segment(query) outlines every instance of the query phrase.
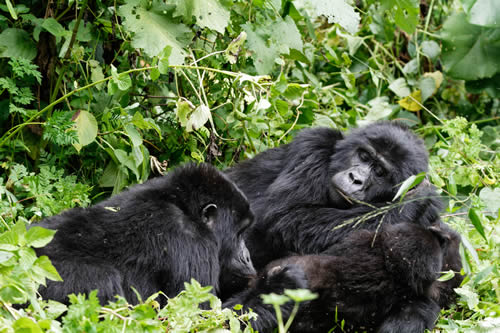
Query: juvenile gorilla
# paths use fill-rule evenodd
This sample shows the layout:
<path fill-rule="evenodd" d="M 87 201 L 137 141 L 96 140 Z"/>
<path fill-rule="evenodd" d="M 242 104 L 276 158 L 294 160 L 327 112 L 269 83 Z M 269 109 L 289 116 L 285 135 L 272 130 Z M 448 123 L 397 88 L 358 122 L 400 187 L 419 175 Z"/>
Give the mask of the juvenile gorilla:
<path fill-rule="evenodd" d="M 400 184 L 410 176 L 426 171 L 428 167 L 428 157 L 422 141 L 409 131 L 407 127 L 397 122 L 381 122 L 354 130 L 346 137 L 336 130 L 325 128 L 314 128 L 301 131 L 291 143 L 264 152 L 229 169 L 227 174 L 247 196 L 255 216 L 255 221 L 246 234 L 246 242 L 255 266 L 260 269 L 272 260 L 286 256 L 290 253 L 307 254 L 317 254 L 346 237 L 352 228 L 334 228 L 347 220 L 359 217 L 387 204 L 394 197 Z M 360 228 L 373 230 L 383 215 L 386 224 L 408 221 L 428 226 L 438 220 L 441 203 L 432 187 L 423 187 L 400 207 L 391 210 L 386 214 L 380 215 L 359 224 Z"/>
<path fill-rule="evenodd" d="M 439 289 L 437 279 L 450 244 L 455 248 L 461 237 L 449 228 L 442 229 L 437 225 L 426 227 L 410 223 L 401 223 L 386 226 L 378 233 L 366 230 L 355 231 L 320 255 L 294 256 L 273 261 L 266 267 L 265 271 L 271 271 L 285 265 L 296 265 L 305 271 L 311 290 L 319 293 L 319 298 L 304 305 L 299 311 L 292 327 L 291 332 L 326 332 L 335 326 L 335 318 L 338 317 L 337 331 L 345 332 L 422 333 L 426 329 L 432 329 L 441 307 L 433 299 Z M 340 323 L 344 319 L 346 325 L 340 330 Z M 406 325 L 406 321 L 415 323 L 410 326 Z M 398 314 L 397 318 L 392 317 L 394 312 Z"/>
<path fill-rule="evenodd" d="M 37 255 L 47 255 L 57 269 L 64 281 L 60 282 L 49 281 L 46 287 L 39 290 L 43 297 L 67 303 L 67 295 L 71 293 L 86 293 L 98 288 L 101 302 L 112 300 L 114 295 L 121 295 L 131 302 L 137 302 L 132 286 L 144 298 L 162 290 L 169 298 L 177 295 L 183 288 L 183 283 L 193 278 L 203 285 L 212 285 L 216 294 L 233 291 L 224 291 L 225 284 L 234 287 L 235 281 L 245 282 L 244 277 L 256 274 L 241 234 L 252 222 L 253 217 L 244 194 L 224 175 L 209 165 L 187 165 L 171 172 L 166 176 L 153 179 L 91 207 L 72 209 L 42 221 L 39 225 L 51 229 L 57 229 L 54 239 L 45 247 L 37 250 Z M 159 303 L 165 304 L 166 300 L 162 298 Z"/>

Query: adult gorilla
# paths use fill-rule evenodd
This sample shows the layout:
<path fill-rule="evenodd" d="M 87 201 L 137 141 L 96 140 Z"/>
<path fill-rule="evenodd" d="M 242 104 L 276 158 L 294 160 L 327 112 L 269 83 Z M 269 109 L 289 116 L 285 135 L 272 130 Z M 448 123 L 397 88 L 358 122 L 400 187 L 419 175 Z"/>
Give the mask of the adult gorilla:
<path fill-rule="evenodd" d="M 403 181 L 411 176 L 428 170 L 428 155 L 421 139 L 412 134 L 405 125 L 395 122 L 380 122 L 353 131 L 346 137 L 339 131 L 326 128 L 314 128 L 301 131 L 291 143 L 261 153 L 252 159 L 243 162 L 226 171 L 229 176 L 247 196 L 255 216 L 255 222 L 246 234 L 246 243 L 256 268 L 261 268 L 274 259 L 285 257 L 290 253 L 303 254 L 321 253 L 351 232 L 351 227 L 334 228 L 348 220 L 358 218 L 391 201 Z M 438 221 L 441 204 L 434 190 L 429 186 L 420 186 L 419 190 L 406 198 L 403 205 L 358 224 L 360 228 L 374 230 L 382 217 L 384 223 L 390 224 L 409 221 L 428 226 Z"/>

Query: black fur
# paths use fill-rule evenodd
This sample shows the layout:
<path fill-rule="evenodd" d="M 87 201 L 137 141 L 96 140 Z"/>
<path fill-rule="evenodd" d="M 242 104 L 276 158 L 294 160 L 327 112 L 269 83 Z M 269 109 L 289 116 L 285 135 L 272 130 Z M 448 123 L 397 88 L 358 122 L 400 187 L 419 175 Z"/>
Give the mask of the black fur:
<path fill-rule="evenodd" d="M 320 298 L 304 305 L 299 312 L 292 328 L 292 332 L 326 332 L 337 325 L 335 332 L 345 332 L 422 333 L 426 329 L 432 329 L 440 310 L 439 306 L 432 298 L 436 283 L 449 242 L 452 236 L 449 229 L 443 230 L 436 226 L 426 228 L 416 224 L 401 223 L 386 226 L 379 233 L 365 230 L 356 231 L 320 255 L 293 256 L 272 262 L 266 267 L 266 271 L 284 266 L 295 265 L 304 270 L 311 290 L 319 293 Z M 342 331 L 339 327 L 342 320 L 346 320 Z M 336 325 L 335 315 L 338 319 Z"/>
<path fill-rule="evenodd" d="M 187 165 L 171 172 L 166 176 L 153 179 L 91 207 L 72 209 L 42 221 L 39 225 L 51 229 L 57 229 L 54 239 L 45 247 L 37 250 L 37 255 L 47 255 L 57 269 L 64 282 L 50 282 L 39 290 L 43 297 L 67 303 L 67 295 L 71 293 L 87 293 L 94 289 L 99 289 L 98 295 L 102 303 L 112 299 L 114 295 L 121 295 L 131 302 L 137 302 L 132 286 L 144 298 L 162 290 L 168 297 L 172 297 L 182 290 L 185 282 L 193 278 L 203 285 L 212 285 L 218 296 L 241 288 L 238 283 L 246 284 L 245 276 L 256 274 L 240 233 L 252 222 L 253 217 L 244 194 L 224 175 L 209 165 Z M 165 305 L 166 299 L 161 298 L 160 303 Z M 224 286 L 230 286 L 231 290 L 225 290 Z"/>
<path fill-rule="evenodd" d="M 337 197 L 333 198 L 335 189 L 331 179 L 337 174 L 349 168 L 352 160 L 359 147 L 370 146 L 392 166 L 383 177 L 374 178 L 366 192 L 367 201 L 376 206 L 382 206 L 392 199 L 401 183 L 410 176 L 427 170 L 428 158 L 423 142 L 400 123 L 382 122 L 352 131 L 345 139 L 341 132 L 326 128 L 314 128 L 301 131 L 291 143 L 266 151 L 227 170 L 227 174 L 247 196 L 255 216 L 255 222 L 246 235 L 246 243 L 249 249 L 255 266 L 260 269 L 272 260 L 283 257 L 290 253 L 309 254 L 320 253 L 352 232 L 352 227 L 333 229 L 343 222 L 370 212 L 374 208 L 354 202 L 349 204 Z M 442 204 L 433 188 L 423 186 L 420 190 L 405 201 L 403 206 L 393 209 L 384 216 L 384 223 L 397 223 L 404 220 L 421 224 L 427 226 L 438 221 Z M 377 226 L 382 214 L 357 225 L 362 229 L 373 229 Z"/>
<path fill-rule="evenodd" d="M 314 128 L 301 131 L 291 143 L 264 152 L 227 170 L 227 174 L 247 196 L 255 215 L 255 223 L 244 236 L 255 266 L 260 270 L 273 260 L 295 254 L 302 255 L 321 254 L 335 246 L 358 229 L 374 231 L 382 220 L 385 226 L 405 222 L 427 227 L 432 226 L 443 226 L 438 218 L 443 205 L 433 187 L 424 183 L 408 193 L 401 205 L 383 214 L 378 214 L 359 223 L 338 227 L 345 222 L 362 217 L 378 208 L 385 206 L 392 200 L 402 182 L 410 176 L 428 170 L 428 156 L 422 140 L 417 137 L 405 126 L 396 122 L 380 122 L 353 131 L 346 137 L 339 131 L 326 128 Z M 420 301 L 412 308 L 395 309 L 388 316 L 387 325 L 394 327 L 401 325 L 412 331 L 419 332 L 434 322 L 436 311 L 441 307 L 449 306 L 454 299 L 454 288 L 460 284 L 462 278 L 458 273 L 453 280 L 436 284 L 431 297 Z M 461 239 L 450 230 L 455 238 L 453 248 L 445 253 L 442 270 L 460 271 L 461 267 L 458 247 Z M 383 172 L 379 174 L 376 168 L 383 164 Z M 355 261 L 351 261 L 354 266 L 359 264 Z"/>

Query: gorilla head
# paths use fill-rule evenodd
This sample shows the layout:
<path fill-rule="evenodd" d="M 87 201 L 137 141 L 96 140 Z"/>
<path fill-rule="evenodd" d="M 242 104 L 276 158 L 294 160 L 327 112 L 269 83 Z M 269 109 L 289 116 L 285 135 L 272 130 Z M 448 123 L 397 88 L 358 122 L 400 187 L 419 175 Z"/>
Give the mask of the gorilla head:
<path fill-rule="evenodd" d="M 399 184 L 412 175 L 427 171 L 428 157 L 423 141 L 410 132 L 405 125 L 395 122 L 383 122 L 354 130 L 344 139 L 337 142 L 335 152 L 331 157 L 329 168 L 329 195 L 332 202 L 337 206 L 345 206 L 350 198 L 366 202 L 382 202 L 391 200 L 395 194 Z"/>

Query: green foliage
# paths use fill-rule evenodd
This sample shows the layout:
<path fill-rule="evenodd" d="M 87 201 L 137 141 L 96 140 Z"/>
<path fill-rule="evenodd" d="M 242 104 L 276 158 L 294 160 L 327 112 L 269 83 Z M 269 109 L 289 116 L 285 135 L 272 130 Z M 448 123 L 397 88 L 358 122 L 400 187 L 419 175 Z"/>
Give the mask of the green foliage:
<path fill-rule="evenodd" d="M 84 206 L 187 161 L 207 161 L 223 168 L 272 147 L 289 142 L 298 130 L 316 125 L 345 129 L 388 118 L 405 122 L 423 137 L 430 150 L 431 167 L 427 175 L 448 205 L 442 217 L 459 230 L 465 242 L 462 251 L 466 281 L 458 290 L 459 305 L 441 315 L 437 327 L 443 331 L 479 331 L 499 327 L 499 252 L 500 138 L 499 6 L 492 0 L 393 0 L 331 1 L 309 0 L 191 0 L 94 2 L 88 1 L 59 2 L 53 6 L 41 1 L 7 0 L 0 8 L 0 231 L 9 232 L 23 222 L 38 220 L 75 206 Z M 233 317 L 203 290 L 196 287 L 160 311 L 150 299 L 134 308 L 121 300 L 103 308 L 94 297 L 75 296 L 63 321 L 54 320 L 66 309 L 61 305 L 41 301 L 25 312 L 1 305 L 7 317 L 0 316 L 0 330 L 57 331 L 72 329 L 122 331 L 123 325 L 135 331 L 177 330 L 208 330 L 227 321 L 234 332 L 243 318 Z M 1 249 L 0 260 L 32 262 L 34 257 L 28 246 L 20 253 Z M 416 175 L 402 185 L 400 198 L 423 178 Z M 37 282 L 29 276 L 18 282 L 27 295 Z M 212 311 L 199 310 L 196 299 L 205 299 L 212 303 Z M 193 315 L 183 322 L 184 311 Z"/>

